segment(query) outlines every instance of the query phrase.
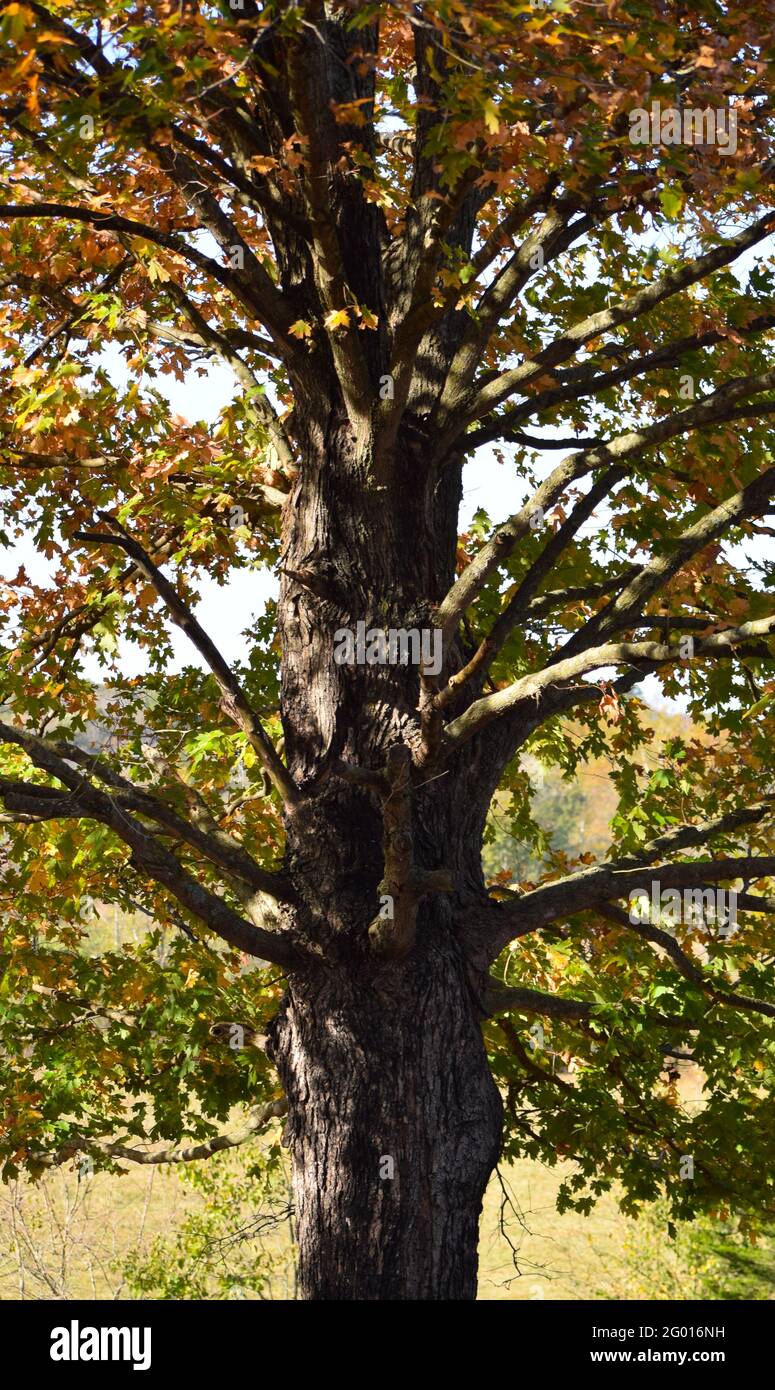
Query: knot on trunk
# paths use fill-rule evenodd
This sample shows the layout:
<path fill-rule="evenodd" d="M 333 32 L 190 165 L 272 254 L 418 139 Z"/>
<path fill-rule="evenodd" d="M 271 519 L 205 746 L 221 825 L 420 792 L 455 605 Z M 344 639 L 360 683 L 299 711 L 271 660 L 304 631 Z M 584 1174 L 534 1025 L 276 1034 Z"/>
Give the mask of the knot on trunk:
<path fill-rule="evenodd" d="M 385 959 L 401 959 L 411 952 L 415 940 L 418 903 L 422 897 L 433 892 L 451 892 L 454 886 L 452 874 L 445 870 L 426 871 L 415 867 L 412 823 L 411 770 L 410 751 L 404 743 L 393 745 L 388 753 L 385 773 L 386 789 L 383 804 L 383 833 L 384 875 L 379 887 L 381 898 L 380 913 L 369 926 L 369 938 L 373 951 Z"/>

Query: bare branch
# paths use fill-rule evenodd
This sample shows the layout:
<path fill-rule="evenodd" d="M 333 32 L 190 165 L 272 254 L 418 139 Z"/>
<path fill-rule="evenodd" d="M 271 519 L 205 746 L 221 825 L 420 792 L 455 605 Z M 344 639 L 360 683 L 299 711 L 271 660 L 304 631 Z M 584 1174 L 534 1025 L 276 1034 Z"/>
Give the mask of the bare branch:
<path fill-rule="evenodd" d="M 664 951 L 684 978 L 716 1002 L 748 1012 L 758 1013 L 775 1019 L 775 1005 L 743 995 L 725 988 L 719 989 L 715 981 L 706 975 L 681 948 L 671 934 L 646 922 L 635 922 L 620 908 L 607 904 L 598 909 L 602 915 Z"/>
<path fill-rule="evenodd" d="M 489 340 L 497 325 L 539 266 L 543 268 L 570 247 L 575 240 L 595 225 L 596 218 L 586 214 L 572 222 L 568 222 L 568 213 L 557 206 L 550 206 L 539 226 L 529 233 L 483 295 L 477 307 L 474 320 L 451 364 L 438 407 L 439 423 L 445 422 L 447 414 L 464 395 L 475 374 Z M 613 207 L 597 220 L 612 215 Z"/>
<path fill-rule="evenodd" d="M 520 538 L 528 532 L 533 514 L 549 510 L 571 483 L 602 464 L 620 464 L 625 460 L 632 460 L 658 444 L 708 424 L 752 417 L 759 418 L 775 412 L 775 402 L 768 401 L 739 404 L 747 396 L 775 388 L 775 370 L 753 376 L 733 379 L 688 409 L 661 418 L 640 430 L 629 432 L 597 448 L 570 455 L 556 466 L 523 507 L 502 525 L 476 555 L 447 594 L 438 610 L 438 619 L 446 640 L 450 637 L 459 619 L 485 586 L 490 577 L 511 554 Z"/>
<path fill-rule="evenodd" d="M 432 701 L 436 709 L 441 710 L 447 707 L 465 684 L 488 669 L 517 625 L 530 611 L 532 598 L 540 584 L 583 524 L 592 514 L 595 508 L 624 475 L 624 468 L 611 468 L 604 473 L 576 505 L 566 520 L 549 541 L 540 555 L 530 568 L 474 655 L 464 668 L 451 677 L 444 689 Z M 609 586 L 618 588 L 626 581 L 626 577 L 617 577 Z M 599 594 L 601 586 L 594 586 Z"/>
<path fill-rule="evenodd" d="M 48 1168 L 60 1166 L 79 1153 L 98 1153 L 119 1161 L 143 1165 L 178 1164 L 206 1159 L 217 1153 L 243 1144 L 261 1132 L 272 1118 L 284 1116 L 287 1111 L 287 1100 L 280 1098 L 252 1110 L 246 1126 L 232 1134 L 220 1134 L 200 1143 L 185 1147 L 171 1147 L 159 1150 L 148 1150 L 110 1142 L 103 1143 L 85 1138 L 69 1141 L 54 1153 L 36 1152 L 29 1157 L 36 1167 Z"/>
<path fill-rule="evenodd" d="M 266 396 L 258 379 L 239 355 L 235 347 L 224 334 L 210 325 L 187 294 L 175 282 L 169 281 L 166 285 L 167 292 L 188 317 L 198 336 L 230 366 L 238 379 L 251 392 L 250 407 L 266 429 L 277 456 L 278 462 L 287 470 L 295 472 L 296 465 L 291 447 L 283 425 Z"/>
<path fill-rule="evenodd" d="M 761 514 L 775 493 L 775 466 L 764 471 L 749 484 L 728 498 L 680 535 L 667 555 L 657 556 L 640 568 L 616 597 L 572 636 L 563 648 L 558 657 L 569 656 L 588 647 L 594 642 L 613 633 L 625 630 L 639 617 L 646 603 L 695 555 L 707 545 L 730 531 L 733 526 L 749 516 Z M 653 659 L 662 660 L 655 652 Z"/>
<path fill-rule="evenodd" d="M 618 860 L 609 867 L 619 870 L 646 866 L 655 862 L 661 855 L 671 853 L 676 850 L 705 845 L 711 840 L 730 833 L 746 825 L 756 824 L 775 809 L 775 794 L 770 794 L 757 803 L 735 808 L 709 820 L 696 824 L 685 824 L 674 827 L 644 844 L 637 854 Z"/>
<path fill-rule="evenodd" d="M 652 352 L 636 357 L 620 367 L 603 372 L 593 366 L 581 366 L 558 372 L 562 385 L 529 396 L 523 403 L 504 412 L 487 417 L 479 428 L 466 435 L 466 448 L 475 448 L 497 439 L 527 444 L 531 447 L 546 449 L 554 446 L 554 440 L 541 441 L 521 432 L 520 425 L 555 406 L 586 398 L 661 368 L 677 365 L 685 354 L 703 349 L 725 341 L 729 335 L 725 329 L 710 329 L 701 333 L 670 341 Z M 775 326 L 775 313 L 757 315 L 748 325 L 734 325 L 734 333 L 743 337 L 752 337 Z M 601 355 L 606 356 L 606 349 L 601 349 Z M 622 350 L 617 346 L 615 350 L 618 355 Z"/>

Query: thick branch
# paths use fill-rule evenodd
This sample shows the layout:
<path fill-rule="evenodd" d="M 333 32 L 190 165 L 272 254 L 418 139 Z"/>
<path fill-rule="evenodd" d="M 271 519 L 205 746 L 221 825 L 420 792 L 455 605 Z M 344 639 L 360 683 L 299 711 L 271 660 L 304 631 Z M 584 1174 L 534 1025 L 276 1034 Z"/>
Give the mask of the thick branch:
<path fill-rule="evenodd" d="M 586 674 L 602 667 L 646 661 L 658 665 L 673 661 L 686 661 L 681 647 L 655 642 L 611 643 L 585 650 L 555 662 L 540 672 L 532 673 L 501 689 L 476 701 L 446 728 L 445 735 L 448 744 L 458 745 L 468 740 L 495 719 L 510 714 L 516 706 L 528 701 L 538 702 L 547 688 Z M 769 635 L 775 631 L 775 614 L 710 636 L 694 644 L 694 657 L 718 655 L 749 641 L 752 637 Z"/>
<path fill-rule="evenodd" d="M 338 231 L 330 206 L 333 161 L 339 152 L 334 118 L 330 109 L 331 93 L 326 73 L 325 49 L 313 23 L 302 28 L 300 38 L 291 46 L 288 67 L 290 91 L 297 127 L 306 144 L 306 165 L 303 177 L 308 217 L 312 233 L 311 254 L 315 283 L 325 315 L 324 325 L 351 424 L 357 432 L 370 416 L 374 395 L 358 332 L 352 321 L 351 292 L 347 283 Z M 306 0 L 305 12 L 314 12 L 318 22 L 325 22 L 324 6 Z M 347 316 L 345 325 L 329 325 L 328 318 L 341 312 Z"/>
<path fill-rule="evenodd" d="M 98 790 L 39 738 L 15 726 L 0 723 L 0 740 L 20 746 L 35 764 L 63 783 L 73 794 L 85 817 L 92 818 L 106 825 L 130 847 L 135 865 L 171 892 L 177 900 L 207 926 L 231 945 L 253 956 L 270 961 L 284 968 L 301 965 L 304 957 L 287 935 L 267 931 L 246 921 L 225 902 L 200 884 L 155 837 L 109 795 Z"/>
<path fill-rule="evenodd" d="M 493 919 L 490 945 L 495 957 L 510 940 L 536 930 L 559 917 L 566 917 L 642 890 L 646 881 L 644 867 L 620 870 L 615 863 L 592 867 L 526 893 L 508 905 L 498 904 Z M 767 855 L 711 860 L 699 860 L 648 866 L 649 881 L 658 881 L 663 888 L 698 887 L 706 883 L 742 879 L 746 881 L 771 876 L 775 871 L 775 858 Z"/>
<path fill-rule="evenodd" d="M 569 1022 L 594 1020 L 600 1005 L 563 996 L 546 994 L 530 989 L 508 986 L 493 980 L 492 987 L 485 990 L 483 1006 L 491 1016 L 514 1011 L 532 1016 L 547 1017 Z M 690 1020 L 673 1015 L 651 1014 L 640 1020 L 648 1024 L 687 1031 L 698 1026 Z M 623 1012 L 628 1008 L 633 1009 L 632 1000 L 618 1006 Z M 611 1008 L 605 1005 L 605 1013 Z"/>
<path fill-rule="evenodd" d="M 501 374 L 485 385 L 467 401 L 458 403 L 446 434 L 459 434 L 473 422 L 487 414 L 516 390 L 524 387 L 551 368 L 569 359 L 586 343 L 603 333 L 640 317 L 667 299 L 736 259 L 748 249 L 766 239 L 775 223 L 775 212 L 770 211 L 738 235 L 678 269 L 672 270 L 612 308 L 600 311 L 579 322 L 549 345 L 517 367 Z"/>

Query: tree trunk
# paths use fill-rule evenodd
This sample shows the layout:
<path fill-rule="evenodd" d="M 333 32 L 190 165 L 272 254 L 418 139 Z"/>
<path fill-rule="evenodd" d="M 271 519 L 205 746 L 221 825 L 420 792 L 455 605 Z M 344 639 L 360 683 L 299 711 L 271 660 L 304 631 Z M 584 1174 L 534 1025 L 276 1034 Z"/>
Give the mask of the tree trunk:
<path fill-rule="evenodd" d="M 323 977 L 312 986 L 293 990 L 278 1032 L 290 1116 L 287 1133 L 292 1150 L 301 1296 L 306 1299 L 472 1299 L 476 1297 L 478 1228 L 483 1194 L 498 1154 L 501 1121 L 500 1100 L 489 1071 L 479 1026 L 455 955 L 440 941 L 400 969 L 385 970 L 378 979 Z"/>
<path fill-rule="evenodd" d="M 308 460 L 285 516 L 279 621 L 282 643 L 282 711 L 289 768 L 309 794 L 288 816 L 286 867 L 302 905 L 295 921 L 319 964 L 290 976 L 288 996 L 273 1033 L 273 1053 L 289 1100 L 287 1139 L 293 1156 L 301 1296 L 313 1299 L 471 1299 L 476 1293 L 478 1223 L 484 1191 L 499 1151 L 502 1106 L 487 1063 L 471 970 L 455 926 L 460 888 L 481 889 L 480 844 L 490 791 L 453 768 L 439 778 L 425 762 L 419 717 L 420 675 L 417 664 L 336 663 L 334 634 L 342 628 L 433 629 L 434 607 L 454 579 L 460 470 L 450 467 L 443 478 L 430 476 L 426 441 L 416 435 L 402 438 L 386 479 L 375 484 L 368 461 L 357 456 L 349 428 L 328 426 L 323 446 L 310 429 Z M 392 959 L 377 952 L 369 929 L 379 917 L 386 886 L 386 797 L 341 775 L 342 764 L 378 775 L 397 744 L 412 758 L 408 835 L 417 874 L 446 870 L 455 891 L 418 900 L 415 936 L 409 952 Z"/>

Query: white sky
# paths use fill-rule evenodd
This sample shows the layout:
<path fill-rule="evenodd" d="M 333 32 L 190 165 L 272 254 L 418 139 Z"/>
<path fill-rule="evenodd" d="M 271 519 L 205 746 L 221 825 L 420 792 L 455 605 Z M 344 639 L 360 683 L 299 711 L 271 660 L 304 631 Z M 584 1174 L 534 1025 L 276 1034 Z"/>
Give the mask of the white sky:
<path fill-rule="evenodd" d="M 226 659 L 232 663 L 244 653 L 243 633 L 277 590 L 276 576 L 268 571 L 238 570 L 226 585 L 220 586 L 205 577 L 200 582 L 201 599 L 195 615 L 217 643 Z M 459 529 L 466 530 L 477 510 L 483 508 L 494 522 L 503 521 L 521 501 L 519 486 L 508 464 L 500 464 L 489 449 L 483 449 L 466 467 Z M 187 418 L 214 424 L 235 393 L 235 379 L 227 365 L 205 361 L 206 374 L 189 372 L 181 382 L 168 375 L 154 378 L 153 386 L 164 394 L 177 414 Z M 35 548 L 30 538 L 10 547 L 0 547 L 0 574 L 11 579 L 23 563 L 32 581 L 41 584 L 51 582 L 51 565 Z M 133 644 L 121 640 L 117 655 L 118 668 L 128 676 L 142 675 L 148 669 L 147 654 Z M 169 625 L 174 659 L 171 669 L 178 670 L 187 665 L 202 665 L 201 659 L 175 625 Z M 766 259 L 775 244 L 775 237 L 741 257 L 732 269 L 742 284 L 756 260 Z M 104 352 L 102 362 L 117 385 L 126 382 L 126 368 L 118 348 Z M 683 710 L 685 703 L 666 700 L 656 677 L 648 677 L 642 686 L 649 702 Z M 537 454 L 537 468 L 543 473 L 561 457 L 556 450 Z M 94 657 L 87 658 L 87 674 L 97 682 L 105 678 L 105 671 Z M 611 673 L 597 673 L 595 679 L 605 678 Z M 547 437 L 559 432 L 546 429 Z M 590 279 L 595 269 L 589 266 Z"/>
<path fill-rule="evenodd" d="M 238 570 L 224 586 L 204 577 L 198 582 L 202 598 L 194 610 L 199 621 L 216 642 L 227 661 L 233 662 L 244 655 L 244 630 L 264 611 L 267 600 L 275 596 L 278 583 L 275 574 L 264 569 L 256 571 Z M 493 521 L 501 521 L 514 511 L 520 500 L 520 488 L 508 465 L 497 462 L 491 450 L 484 449 L 465 467 L 463 499 L 460 516 L 460 531 L 467 529 L 476 511 L 483 507 Z M 154 385 L 166 396 L 174 410 L 181 416 L 214 424 L 236 390 L 232 371 L 220 364 L 206 363 L 207 375 L 189 373 L 182 383 L 169 376 L 155 378 Z M 25 539 L 11 547 L 0 547 L 0 572 L 9 579 L 23 563 L 32 582 L 45 584 L 51 581 L 52 565 L 35 548 L 31 539 Z M 126 676 L 144 675 L 148 668 L 147 654 L 135 644 L 121 639 L 117 654 L 117 665 Z M 175 659 L 168 669 L 178 671 L 187 665 L 204 666 L 201 658 L 175 624 L 168 625 Z M 643 685 L 650 701 L 678 709 L 683 707 L 663 698 L 659 682 L 650 677 Z M 103 357 L 103 364 L 118 384 L 125 371 L 119 352 L 111 363 L 111 352 Z M 86 674 L 99 683 L 107 673 L 94 656 L 86 656 Z M 538 455 L 539 468 L 551 466 L 560 456 L 555 450 Z"/>

